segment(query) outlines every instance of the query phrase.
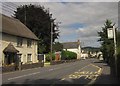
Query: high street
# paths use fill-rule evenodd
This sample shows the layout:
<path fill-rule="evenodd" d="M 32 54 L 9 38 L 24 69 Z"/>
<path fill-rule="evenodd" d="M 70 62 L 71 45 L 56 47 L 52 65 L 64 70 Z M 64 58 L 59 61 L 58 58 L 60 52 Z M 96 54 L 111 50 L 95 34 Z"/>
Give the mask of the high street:
<path fill-rule="evenodd" d="M 116 80 L 108 79 L 110 71 L 109 67 L 104 63 L 101 62 L 97 59 L 85 59 L 87 60 L 82 60 L 74 62 L 69 63 L 65 63 L 57 65 L 53 65 L 48 67 L 36 68 L 30 69 L 19 71 L 7 73 L 4 73 L 2 76 L 3 80 L 3 84 L 49 84 L 53 85 L 58 84 L 83 84 L 87 85 L 92 84 L 116 84 L 117 82 Z M 107 75 L 108 77 L 103 78 L 103 73 L 105 71 L 107 71 L 107 74 L 105 76 Z M 102 75 L 102 80 L 100 80 L 100 78 Z"/>

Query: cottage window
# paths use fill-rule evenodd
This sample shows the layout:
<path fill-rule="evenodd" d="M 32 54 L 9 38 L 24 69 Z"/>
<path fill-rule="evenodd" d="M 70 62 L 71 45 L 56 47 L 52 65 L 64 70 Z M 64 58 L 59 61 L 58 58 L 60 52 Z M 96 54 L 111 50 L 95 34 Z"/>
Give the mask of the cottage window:
<path fill-rule="evenodd" d="M 27 62 L 31 62 L 32 61 L 31 58 L 31 54 L 27 54 Z"/>
<path fill-rule="evenodd" d="M 31 47 L 32 44 L 32 40 L 28 39 L 27 40 L 27 47 Z"/>
<path fill-rule="evenodd" d="M 22 38 L 18 37 L 17 40 L 17 46 L 22 46 L 23 40 Z"/>
<path fill-rule="evenodd" d="M 18 58 L 18 61 L 21 62 L 21 60 L 22 54 L 17 54 Z"/>

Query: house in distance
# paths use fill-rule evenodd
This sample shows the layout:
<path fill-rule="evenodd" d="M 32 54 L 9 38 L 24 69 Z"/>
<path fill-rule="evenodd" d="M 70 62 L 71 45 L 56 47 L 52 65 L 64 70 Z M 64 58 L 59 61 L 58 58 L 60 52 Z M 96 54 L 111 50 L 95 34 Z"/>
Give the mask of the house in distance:
<path fill-rule="evenodd" d="M 73 52 L 77 54 L 77 59 L 80 59 L 81 57 L 81 52 L 80 41 L 79 40 L 76 42 L 68 42 L 62 43 L 63 45 L 63 50 L 69 51 Z"/>

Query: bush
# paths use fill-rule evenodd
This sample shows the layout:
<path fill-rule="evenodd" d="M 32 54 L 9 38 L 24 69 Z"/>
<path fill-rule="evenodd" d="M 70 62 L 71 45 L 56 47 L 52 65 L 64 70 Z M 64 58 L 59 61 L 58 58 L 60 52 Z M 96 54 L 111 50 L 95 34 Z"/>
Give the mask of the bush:
<path fill-rule="evenodd" d="M 120 80 L 120 46 L 118 46 L 117 49 L 117 61 L 118 73 L 118 77 Z"/>
<path fill-rule="evenodd" d="M 64 60 L 68 60 L 77 59 L 77 54 L 73 52 L 69 51 L 62 51 L 61 55 L 61 59 Z"/>
<path fill-rule="evenodd" d="M 49 53 L 45 55 L 46 57 L 46 61 L 49 62 L 50 62 L 51 53 Z M 55 55 L 56 54 L 52 53 L 52 60 L 55 60 Z"/>

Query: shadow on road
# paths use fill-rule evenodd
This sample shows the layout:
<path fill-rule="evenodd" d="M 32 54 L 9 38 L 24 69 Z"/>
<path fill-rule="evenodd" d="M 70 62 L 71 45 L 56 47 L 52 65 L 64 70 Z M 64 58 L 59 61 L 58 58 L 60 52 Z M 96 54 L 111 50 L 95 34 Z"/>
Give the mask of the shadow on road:
<path fill-rule="evenodd" d="M 32 79 L 27 79 L 23 82 L 21 83 L 29 86 L 34 85 L 36 86 L 37 84 L 39 86 L 40 84 L 43 85 L 45 84 L 51 86 L 57 86 L 59 84 L 76 84 L 85 85 L 91 82 L 91 80 L 94 80 L 92 79 L 87 78 L 83 77 L 82 77 L 78 79 L 67 79 L 67 78 L 63 80 L 59 79 L 58 80 L 56 75 L 56 78 L 49 77 L 48 79 L 41 78 L 41 80 L 39 76 L 39 79 L 34 80 L 31 78 Z M 93 83 L 90 83 L 94 85 L 101 84 L 105 85 L 103 84 L 110 84 L 108 85 L 112 84 L 110 85 L 119 84 L 118 80 L 114 77 L 113 78 L 112 73 L 110 69 L 109 64 L 108 66 L 105 62 L 101 61 L 96 61 L 92 63 L 95 64 L 95 65 L 100 67 L 104 69 L 101 75 L 99 76 L 98 77 Z M 14 84 L 18 84 L 14 82 L 10 82 L 10 83 L 2 85 L 3 86 L 10 84 L 12 84 L 12 85 L 13 86 L 13 84 Z"/>
<path fill-rule="evenodd" d="M 107 84 L 116 85 L 120 84 L 116 78 L 110 75 L 105 75 L 103 74 L 99 76 L 93 85 L 102 84 Z"/>
<path fill-rule="evenodd" d="M 42 85 L 47 84 L 45 85 L 56 86 L 59 84 L 76 84 L 85 85 L 91 81 L 90 79 L 85 79 L 85 77 L 81 77 L 80 79 L 73 79 L 67 80 L 53 79 L 41 79 L 33 80 L 27 79 L 21 84 L 30 85 L 28 86 L 35 85 L 40 85 L 41 84 Z M 93 84 L 92 82 L 93 85 L 102 84 L 118 84 L 118 82 L 114 80 L 117 80 L 113 78 L 112 79 L 110 75 L 103 75 L 103 73 L 100 77 L 99 76 Z M 3 86 L 7 86 L 5 85 L 12 84 L 13 85 L 17 83 L 13 82 L 10 82 L 10 83 L 2 85 Z"/>
<path fill-rule="evenodd" d="M 84 85 L 90 82 L 92 80 L 88 79 L 85 79 L 85 77 L 81 77 L 80 79 L 69 79 L 65 80 L 57 79 L 40 79 L 34 80 L 26 79 L 22 84 L 28 85 L 32 85 L 35 84 L 33 85 L 41 84 L 45 84 L 53 86 L 57 86 L 59 84 L 79 84 Z M 3 84 L 2 86 L 5 86 L 9 84 L 15 85 L 13 84 L 17 84 L 19 83 L 11 82 L 7 84 Z"/>
<path fill-rule="evenodd" d="M 120 84 L 120 83 L 117 78 L 116 76 L 115 78 L 115 70 L 114 72 L 115 68 L 114 70 L 115 67 L 112 66 L 112 67 L 107 63 L 104 61 L 97 61 L 93 62 L 94 64 L 102 68 L 103 70 L 102 74 L 99 76 L 99 79 L 98 77 L 95 83 L 96 84 Z"/>

